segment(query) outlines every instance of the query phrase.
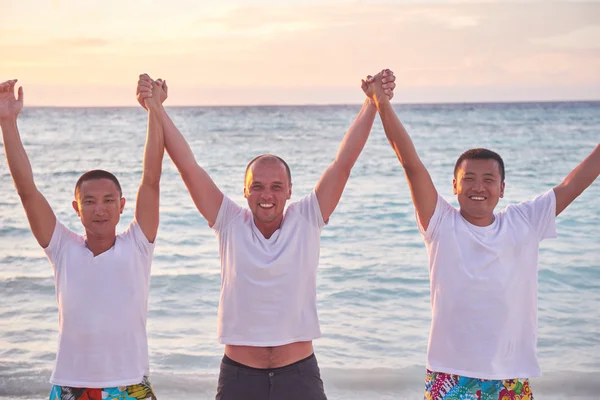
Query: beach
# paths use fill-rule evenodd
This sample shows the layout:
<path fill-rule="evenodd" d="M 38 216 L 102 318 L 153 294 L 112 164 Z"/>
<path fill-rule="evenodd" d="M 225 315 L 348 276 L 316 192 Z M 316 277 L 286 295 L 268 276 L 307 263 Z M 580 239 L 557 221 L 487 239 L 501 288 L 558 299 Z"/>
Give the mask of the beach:
<path fill-rule="evenodd" d="M 419 399 L 422 395 L 430 315 L 427 253 L 415 221 L 414 209 L 403 172 L 385 137 L 378 116 L 369 141 L 355 166 L 343 196 L 322 235 L 317 298 L 322 335 L 314 344 L 329 399 Z M 395 105 L 441 195 L 457 204 L 452 192 L 452 174 L 456 158 L 467 148 L 486 147 L 501 154 L 506 166 L 506 191 L 497 209 L 535 197 L 557 185 L 599 143 L 600 102 L 543 103 Z M 215 235 L 195 208 L 173 164 L 165 154 L 161 194 L 161 220 L 154 254 L 147 329 L 152 383 L 159 399 L 214 399 L 219 363 L 224 350 L 215 337 L 220 284 L 219 253 Z M 540 248 L 538 354 L 544 377 L 531 379 L 536 399 L 598 399 L 600 361 L 600 185 L 597 181 L 557 218 L 558 239 L 544 241 Z M 250 160 L 261 153 L 274 153 L 285 159 L 291 167 L 294 201 L 309 193 L 334 158 L 341 139 L 361 106 L 181 107 L 168 109 L 201 164 L 225 194 L 242 206 L 244 169 Z M 136 193 L 140 181 L 147 116 L 141 108 L 24 108 L 19 123 L 22 139 L 31 160 L 37 185 L 63 223 L 80 234 L 83 228 L 71 206 L 75 181 L 84 172 L 98 167 L 112 172 L 120 179 L 127 202 L 118 229 L 123 231 L 132 219 Z M 47 399 L 57 343 L 58 319 L 52 271 L 49 262 L 33 238 L 4 160 L 0 168 L 0 400 Z"/>

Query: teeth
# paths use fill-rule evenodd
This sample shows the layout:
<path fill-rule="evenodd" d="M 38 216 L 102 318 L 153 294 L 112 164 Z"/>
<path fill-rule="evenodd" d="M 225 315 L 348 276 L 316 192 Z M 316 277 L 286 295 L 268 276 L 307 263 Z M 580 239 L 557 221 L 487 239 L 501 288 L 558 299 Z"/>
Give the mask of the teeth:
<path fill-rule="evenodd" d="M 478 201 L 482 201 L 485 200 L 485 197 L 477 196 L 471 196 L 470 199 Z"/>
<path fill-rule="evenodd" d="M 274 205 L 270 203 L 262 203 L 258 205 L 262 208 L 272 208 Z"/>

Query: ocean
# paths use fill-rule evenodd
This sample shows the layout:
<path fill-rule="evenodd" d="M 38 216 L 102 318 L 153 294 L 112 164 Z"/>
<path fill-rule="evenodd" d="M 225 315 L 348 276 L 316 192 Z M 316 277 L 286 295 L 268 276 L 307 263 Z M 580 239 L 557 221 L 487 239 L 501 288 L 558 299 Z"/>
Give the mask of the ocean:
<path fill-rule="evenodd" d="M 386 139 L 378 116 L 368 142 L 355 166 L 343 196 L 322 236 L 318 284 L 318 308 L 323 335 L 314 344 L 329 399 L 422 399 L 426 350 L 430 319 L 427 253 L 417 227 L 405 175 Z M 497 209 L 532 198 L 555 186 L 600 143 L 600 102 L 567 102 L 561 103 L 461 104 L 445 105 L 395 105 L 440 193 L 457 204 L 452 192 L 452 176 L 455 159 L 467 148 L 486 147 L 501 153 L 506 165 L 506 192 Z M 171 160 L 165 155 L 160 211 L 161 219 L 153 263 L 148 322 L 151 381 L 160 400 L 213 399 L 223 347 L 217 343 L 216 326 L 220 281 L 218 245 L 214 234 L 196 209 Z M 600 399 L 600 188 L 598 180 L 557 218 L 558 239 L 543 241 L 540 251 L 539 276 L 539 327 L 538 354 L 544 377 L 531 379 L 535 399 Z M 292 168 L 293 201 L 310 192 L 327 166 L 332 162 L 343 137 L 361 106 L 170 107 L 169 113 L 190 144 L 198 160 L 225 194 L 243 206 L 243 177 L 246 164 L 257 155 L 271 152 L 284 158 Z M 34 169 L 35 181 L 61 221 L 79 233 L 84 231 L 71 205 L 75 181 L 87 169 L 108 169 L 120 179 L 127 202 L 118 230 L 123 230 L 132 219 L 137 188 L 140 183 L 147 114 L 140 108 L 24 108 L 18 127 Z M 51 266 L 31 234 L 1 149 L 0 172 L 0 399 L 47 399 L 57 343 L 58 318 Z"/>

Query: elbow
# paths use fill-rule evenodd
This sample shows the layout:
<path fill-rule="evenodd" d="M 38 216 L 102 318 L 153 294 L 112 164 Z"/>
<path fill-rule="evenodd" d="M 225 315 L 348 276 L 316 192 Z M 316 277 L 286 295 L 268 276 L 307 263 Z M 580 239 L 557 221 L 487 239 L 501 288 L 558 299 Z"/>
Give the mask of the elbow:
<path fill-rule="evenodd" d="M 184 182 L 187 182 L 197 176 L 197 172 L 199 168 L 200 168 L 198 164 L 194 162 L 190 163 L 183 163 L 179 165 L 177 165 L 178 170 Z"/>
<path fill-rule="evenodd" d="M 24 204 L 28 202 L 34 195 L 34 193 L 30 191 L 21 190 L 17 190 L 17 192 L 22 204 Z"/>
<path fill-rule="evenodd" d="M 340 160 L 336 160 L 332 166 L 336 171 L 337 174 L 342 178 L 348 179 L 351 173 L 354 164 L 355 163 L 346 161 Z"/>
<path fill-rule="evenodd" d="M 18 195 L 23 203 L 35 196 L 38 192 L 37 187 L 33 183 L 29 185 L 15 185 L 17 192 Z"/>
<path fill-rule="evenodd" d="M 423 170 L 425 167 L 423 163 L 419 160 L 413 160 L 401 159 L 399 156 L 399 160 L 402 167 L 407 175 L 411 175 L 418 172 Z"/>
<path fill-rule="evenodd" d="M 408 162 L 399 158 L 400 163 L 406 174 L 410 175 L 415 169 L 414 165 L 412 165 Z"/>
<path fill-rule="evenodd" d="M 145 171 L 142 178 L 143 182 L 143 185 L 149 188 L 151 188 L 157 190 L 159 189 L 161 176 L 161 172 L 160 170 L 158 171 L 149 172 Z"/>

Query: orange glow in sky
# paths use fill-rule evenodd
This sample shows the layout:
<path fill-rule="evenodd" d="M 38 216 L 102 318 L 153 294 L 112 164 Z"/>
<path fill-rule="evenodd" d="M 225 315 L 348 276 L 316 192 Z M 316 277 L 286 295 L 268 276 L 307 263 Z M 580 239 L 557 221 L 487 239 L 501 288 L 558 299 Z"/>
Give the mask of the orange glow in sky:
<path fill-rule="evenodd" d="M 36 0 L 2 1 L 3 5 L 0 14 L 0 80 L 18 78 L 25 89 L 27 105 L 113 106 L 136 105 L 134 93 L 138 74 L 146 71 L 153 77 L 166 79 L 170 89 L 169 105 L 308 104 L 357 103 L 362 101 L 359 79 L 384 68 L 391 68 L 397 76 L 396 102 L 439 102 L 600 99 L 600 2 L 547 1 L 493 2 L 437 1 L 282 1 L 273 2 L 241 1 L 200 2 L 188 0 L 155 1 L 143 0 L 88 2 L 61 0 L 42 2 Z"/>

